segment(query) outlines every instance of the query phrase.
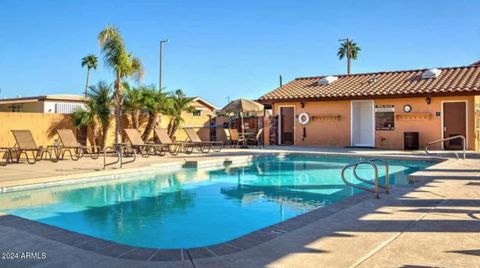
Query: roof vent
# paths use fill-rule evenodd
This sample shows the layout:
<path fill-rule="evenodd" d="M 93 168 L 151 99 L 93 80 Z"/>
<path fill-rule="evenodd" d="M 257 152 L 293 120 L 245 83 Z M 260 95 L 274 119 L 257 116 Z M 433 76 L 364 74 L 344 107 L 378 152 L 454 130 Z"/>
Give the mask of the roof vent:
<path fill-rule="evenodd" d="M 327 85 L 332 83 L 337 80 L 338 80 L 338 77 L 334 76 L 328 76 L 321 78 L 319 82 L 319 85 Z"/>
<path fill-rule="evenodd" d="M 378 81 L 379 79 L 380 78 L 373 76 L 375 77 L 372 77 L 368 79 L 368 83 L 374 83 Z"/>
<path fill-rule="evenodd" d="M 422 74 L 422 79 L 435 78 L 436 78 L 440 75 L 441 71 L 442 70 L 438 69 L 434 68 L 435 69 L 429 69 L 425 70 Z"/>

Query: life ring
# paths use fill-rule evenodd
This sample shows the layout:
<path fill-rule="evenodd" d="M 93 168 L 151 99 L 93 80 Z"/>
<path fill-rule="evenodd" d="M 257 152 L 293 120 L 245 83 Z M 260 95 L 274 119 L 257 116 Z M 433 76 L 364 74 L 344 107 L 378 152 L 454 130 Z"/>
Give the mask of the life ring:
<path fill-rule="evenodd" d="M 303 185 L 307 185 L 309 183 L 310 179 L 310 175 L 304 172 L 302 172 L 298 177 L 298 183 L 302 184 Z"/>
<path fill-rule="evenodd" d="M 299 113 L 298 119 L 299 123 L 303 125 L 307 125 L 309 123 L 310 119 L 310 117 L 308 113 L 304 112 L 300 114 Z"/>

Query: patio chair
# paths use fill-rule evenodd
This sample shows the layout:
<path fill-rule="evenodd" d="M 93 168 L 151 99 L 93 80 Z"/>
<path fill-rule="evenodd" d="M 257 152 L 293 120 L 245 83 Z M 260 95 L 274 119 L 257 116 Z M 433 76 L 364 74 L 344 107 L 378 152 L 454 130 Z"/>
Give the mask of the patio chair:
<path fill-rule="evenodd" d="M 159 144 L 145 143 L 142 138 L 141 135 L 137 129 L 124 129 L 125 132 L 129 141 L 130 141 L 130 147 L 137 153 L 141 153 L 139 154 L 143 157 L 148 157 L 151 155 L 156 155 L 163 156 L 168 149 L 168 146 L 161 144 Z"/>
<path fill-rule="evenodd" d="M 225 129 L 225 132 L 230 141 L 232 147 L 239 147 L 240 144 L 243 143 L 244 138 L 240 136 L 237 129 Z"/>
<path fill-rule="evenodd" d="M 251 144 L 259 148 L 264 146 L 263 140 L 261 139 L 262 137 L 263 132 L 263 128 L 261 129 L 259 129 L 257 133 L 254 137 L 251 137 L 247 139 L 247 145 Z"/>
<path fill-rule="evenodd" d="M 195 148 L 190 144 L 192 143 L 184 142 L 176 142 L 172 141 L 172 140 L 165 129 L 161 128 L 154 128 L 154 133 L 160 142 L 160 144 L 167 146 L 168 148 L 169 153 L 173 155 L 177 155 L 179 153 L 183 153 L 190 154 L 193 152 L 193 148 Z"/>
<path fill-rule="evenodd" d="M 18 163 L 22 154 L 25 155 L 26 159 L 29 164 L 34 164 L 38 161 L 43 160 L 45 156 L 48 156 L 49 160 L 53 162 L 57 162 L 57 159 L 52 157 L 52 154 L 50 148 L 46 148 L 41 146 L 37 146 L 37 145 L 30 130 L 11 130 L 16 142 L 15 146 L 11 149 L 11 153 L 16 155 L 16 162 Z M 29 153 L 32 153 L 30 158 Z"/>
<path fill-rule="evenodd" d="M 79 144 L 74 134 L 73 130 L 69 129 L 57 129 L 56 131 L 59 138 L 60 144 L 53 146 L 56 153 L 57 159 L 64 159 L 65 154 L 68 152 L 72 160 L 76 161 L 83 157 L 85 152 L 89 154 L 92 159 L 98 159 L 100 155 L 100 146 L 84 146 Z"/>
<path fill-rule="evenodd" d="M 184 128 L 184 130 L 188 137 L 189 141 L 193 146 L 197 147 L 198 150 L 204 153 L 208 153 L 211 149 L 215 152 L 220 152 L 223 147 L 224 143 L 223 141 L 202 141 L 201 139 L 193 128 Z"/>

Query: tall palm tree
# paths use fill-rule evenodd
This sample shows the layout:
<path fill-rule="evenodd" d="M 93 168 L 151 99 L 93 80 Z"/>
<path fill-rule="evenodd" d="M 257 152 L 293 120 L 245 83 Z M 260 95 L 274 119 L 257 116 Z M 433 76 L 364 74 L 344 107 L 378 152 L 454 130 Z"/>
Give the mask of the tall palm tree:
<path fill-rule="evenodd" d="M 345 39 L 338 50 L 337 55 L 341 61 L 345 56 L 347 59 L 347 74 L 349 75 L 351 72 L 351 59 L 356 60 L 358 55 L 361 50 L 353 40 L 347 39 Z"/>
<path fill-rule="evenodd" d="M 144 98 L 143 93 L 144 91 L 142 87 L 129 87 L 128 83 L 124 83 L 125 95 L 124 108 L 125 112 L 129 113 L 131 117 L 132 127 L 138 130 L 139 128 L 140 115 L 141 111 L 145 109 Z"/>
<path fill-rule="evenodd" d="M 85 89 L 84 95 L 87 97 L 88 88 L 89 84 L 89 77 L 90 69 L 92 69 L 92 68 L 96 70 L 97 66 L 97 56 L 93 55 L 94 54 L 90 54 L 82 58 L 82 61 L 81 66 L 82 68 L 86 66 L 87 68 L 87 73 Z"/>
<path fill-rule="evenodd" d="M 105 65 L 113 70 L 115 74 L 114 89 L 113 97 L 115 106 L 115 143 L 121 142 L 122 136 L 122 128 L 121 123 L 123 99 L 124 95 L 123 91 L 122 80 L 132 77 L 139 81 L 143 76 L 143 68 L 141 62 L 138 58 L 133 57 L 131 53 L 127 52 L 123 39 L 118 29 L 114 26 L 108 26 L 99 33 L 98 38 L 102 52 L 104 56 Z"/>
<path fill-rule="evenodd" d="M 148 112 L 148 120 L 147 125 L 142 135 L 142 139 L 146 141 L 150 136 L 157 123 L 160 114 L 162 114 L 166 112 L 168 105 L 169 97 L 168 99 L 168 94 L 158 90 L 153 86 L 144 87 L 141 88 L 143 95 L 143 101 L 145 110 Z"/>
<path fill-rule="evenodd" d="M 73 120 L 73 124 L 77 127 L 87 127 L 87 128 L 93 136 L 92 142 L 95 147 L 98 144 L 97 139 L 102 131 L 102 147 L 105 148 L 106 140 L 110 124 L 111 116 L 110 108 L 112 99 L 111 94 L 111 87 L 105 82 L 101 81 L 95 86 L 91 86 L 88 95 L 88 99 L 85 108 L 78 109 L 72 114 Z"/>
<path fill-rule="evenodd" d="M 182 121 L 183 123 L 182 112 L 192 112 L 196 109 L 191 105 L 193 98 L 187 97 L 180 88 L 174 92 L 170 98 L 170 100 L 166 114 L 170 116 L 170 120 L 168 126 L 168 133 L 172 138 Z"/>

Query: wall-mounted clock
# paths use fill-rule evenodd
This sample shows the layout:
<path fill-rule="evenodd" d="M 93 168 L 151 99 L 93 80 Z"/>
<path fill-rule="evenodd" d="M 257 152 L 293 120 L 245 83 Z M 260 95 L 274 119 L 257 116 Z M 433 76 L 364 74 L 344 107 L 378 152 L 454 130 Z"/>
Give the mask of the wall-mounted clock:
<path fill-rule="evenodd" d="M 411 112 L 412 108 L 411 105 L 408 104 L 404 106 L 403 109 L 404 112 L 407 113 Z"/>

